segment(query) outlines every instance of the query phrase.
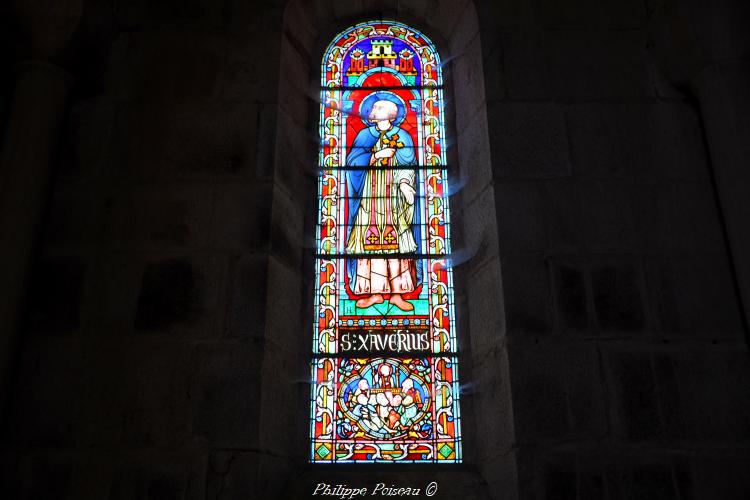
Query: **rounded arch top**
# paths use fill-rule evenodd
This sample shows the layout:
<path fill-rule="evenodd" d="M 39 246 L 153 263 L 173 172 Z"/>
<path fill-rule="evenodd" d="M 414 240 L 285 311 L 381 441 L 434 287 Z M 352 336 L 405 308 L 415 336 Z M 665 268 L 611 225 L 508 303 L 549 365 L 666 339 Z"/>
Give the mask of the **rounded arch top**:
<path fill-rule="evenodd" d="M 388 73 L 391 65 L 400 65 L 401 72 L 407 76 L 398 78 L 398 84 L 420 86 L 439 86 L 443 84 L 440 56 L 433 42 L 419 30 L 398 21 L 379 19 L 358 23 L 345 29 L 335 36 L 323 53 L 321 64 L 321 85 L 325 87 L 358 86 L 367 86 L 365 77 L 372 72 Z"/>

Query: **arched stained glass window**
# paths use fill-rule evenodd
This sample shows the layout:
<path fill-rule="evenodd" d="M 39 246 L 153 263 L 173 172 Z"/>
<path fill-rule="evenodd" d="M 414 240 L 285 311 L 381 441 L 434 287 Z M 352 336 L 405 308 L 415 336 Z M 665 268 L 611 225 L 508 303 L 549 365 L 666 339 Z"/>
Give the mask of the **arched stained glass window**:
<path fill-rule="evenodd" d="M 322 62 L 317 247 L 311 414 L 311 462 L 461 462 L 461 443 L 452 270 L 450 266 L 449 216 L 441 64 L 433 43 L 418 31 L 398 22 L 380 20 L 358 24 L 337 36 L 325 51 Z"/>

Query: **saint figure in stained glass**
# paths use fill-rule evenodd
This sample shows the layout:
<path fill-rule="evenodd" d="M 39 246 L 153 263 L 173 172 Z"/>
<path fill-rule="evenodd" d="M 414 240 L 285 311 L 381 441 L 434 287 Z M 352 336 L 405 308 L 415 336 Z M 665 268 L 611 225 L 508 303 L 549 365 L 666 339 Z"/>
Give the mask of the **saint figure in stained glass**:
<path fill-rule="evenodd" d="M 415 291 L 417 284 L 416 268 L 414 259 L 402 257 L 389 257 L 388 254 L 408 254 L 417 251 L 415 217 L 416 174 L 410 167 L 416 165 L 412 137 L 395 123 L 400 114 L 397 98 L 388 99 L 379 98 L 365 115 L 372 125 L 360 131 L 354 139 L 347 158 L 347 166 L 371 167 L 366 170 L 354 170 L 347 172 L 349 227 L 346 250 L 351 254 L 382 254 L 382 257 L 363 257 L 347 261 L 350 288 L 354 294 L 363 296 L 355 302 L 360 309 L 384 302 L 383 294 L 389 294 L 389 302 L 404 311 L 412 311 L 414 306 L 402 298 L 402 294 Z M 362 108 L 368 107 L 366 100 Z"/>

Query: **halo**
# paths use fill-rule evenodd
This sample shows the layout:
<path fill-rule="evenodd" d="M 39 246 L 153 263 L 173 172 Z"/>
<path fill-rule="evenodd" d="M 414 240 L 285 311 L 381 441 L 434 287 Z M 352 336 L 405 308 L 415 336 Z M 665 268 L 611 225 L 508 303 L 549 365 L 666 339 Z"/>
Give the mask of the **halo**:
<path fill-rule="evenodd" d="M 394 103 L 398 109 L 398 113 L 392 124 L 398 126 L 404 120 L 406 113 L 406 105 L 403 99 L 399 96 L 392 92 L 384 91 L 377 91 L 370 94 L 362 100 L 359 109 L 359 116 L 366 125 L 374 125 L 368 118 L 375 102 L 383 100 L 389 101 Z"/>

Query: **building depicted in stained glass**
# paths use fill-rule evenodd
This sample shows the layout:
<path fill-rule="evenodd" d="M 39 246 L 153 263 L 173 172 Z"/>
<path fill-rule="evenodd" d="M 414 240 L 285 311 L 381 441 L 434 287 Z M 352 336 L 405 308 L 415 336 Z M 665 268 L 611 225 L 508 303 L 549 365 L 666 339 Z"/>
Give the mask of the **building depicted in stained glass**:
<path fill-rule="evenodd" d="M 375 21 L 358 24 L 342 32 L 326 49 L 322 62 L 320 129 L 321 136 L 312 381 L 310 461 L 317 462 L 461 462 L 461 444 L 456 333 L 450 246 L 441 60 L 432 43 L 418 31 L 398 22 Z"/>

